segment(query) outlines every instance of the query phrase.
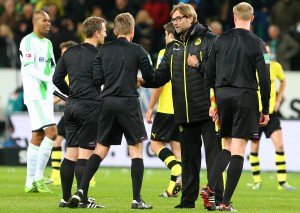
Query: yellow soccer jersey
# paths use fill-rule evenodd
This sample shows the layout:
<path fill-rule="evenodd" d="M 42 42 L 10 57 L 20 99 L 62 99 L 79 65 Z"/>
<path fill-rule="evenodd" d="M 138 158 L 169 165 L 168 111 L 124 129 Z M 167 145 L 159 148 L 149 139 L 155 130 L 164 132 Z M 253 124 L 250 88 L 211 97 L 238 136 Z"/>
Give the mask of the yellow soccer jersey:
<path fill-rule="evenodd" d="M 283 81 L 285 77 L 284 74 L 282 67 L 278 62 L 271 61 L 270 64 L 270 71 L 271 89 L 270 99 L 269 108 L 269 113 L 272 114 L 274 110 L 276 101 L 276 85 L 275 83 L 277 78 L 279 81 Z M 259 102 L 259 110 L 261 111 L 262 109 L 260 92 L 258 92 Z"/>
<path fill-rule="evenodd" d="M 174 114 L 173 102 L 172 95 L 172 85 L 170 80 L 169 82 L 162 87 L 162 90 L 158 101 L 157 112 L 168 114 Z M 164 55 L 165 51 L 165 49 L 163 49 L 159 52 L 156 68 L 159 65 Z"/>

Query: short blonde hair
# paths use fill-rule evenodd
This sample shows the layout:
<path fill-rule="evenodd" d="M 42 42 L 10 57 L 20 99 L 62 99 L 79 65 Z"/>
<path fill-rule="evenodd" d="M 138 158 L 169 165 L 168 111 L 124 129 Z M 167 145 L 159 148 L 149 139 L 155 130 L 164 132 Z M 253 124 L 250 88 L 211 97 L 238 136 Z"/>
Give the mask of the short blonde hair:
<path fill-rule="evenodd" d="M 178 5 L 174 5 L 172 11 L 170 13 L 171 17 L 172 16 L 174 12 L 178 10 L 183 16 L 188 17 L 188 18 L 193 17 L 193 24 L 197 19 L 197 14 L 194 8 L 189 4 L 184 3 L 180 2 Z"/>
<path fill-rule="evenodd" d="M 117 16 L 116 17 L 114 21 L 114 30 L 117 35 L 125 35 L 129 34 L 132 28 L 134 28 L 135 24 L 135 21 L 133 17 L 130 13 L 122 13 Z"/>
<path fill-rule="evenodd" d="M 252 6 L 248 3 L 244 2 L 242 2 L 233 7 L 233 14 L 239 19 L 247 21 L 247 20 L 251 20 L 253 16 L 254 11 Z"/>

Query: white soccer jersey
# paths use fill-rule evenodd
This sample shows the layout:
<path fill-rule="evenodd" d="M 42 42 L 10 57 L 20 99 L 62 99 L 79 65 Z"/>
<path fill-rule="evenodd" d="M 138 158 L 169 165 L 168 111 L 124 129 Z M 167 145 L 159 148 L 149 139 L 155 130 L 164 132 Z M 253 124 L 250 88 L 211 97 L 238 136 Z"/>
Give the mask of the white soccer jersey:
<path fill-rule="evenodd" d="M 33 31 L 32 33 L 28 35 L 23 38 L 20 44 L 20 50 L 21 70 L 24 92 L 24 102 L 25 104 L 31 101 L 36 100 L 48 100 L 53 102 L 53 87 L 52 78 L 55 66 L 55 61 L 53 52 L 53 48 L 52 44 L 50 40 L 46 38 L 42 39 L 37 36 Z"/>

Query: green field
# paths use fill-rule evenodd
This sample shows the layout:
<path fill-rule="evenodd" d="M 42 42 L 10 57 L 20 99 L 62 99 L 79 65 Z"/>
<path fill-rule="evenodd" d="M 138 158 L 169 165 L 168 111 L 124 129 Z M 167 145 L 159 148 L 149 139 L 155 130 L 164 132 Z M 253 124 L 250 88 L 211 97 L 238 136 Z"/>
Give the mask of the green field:
<path fill-rule="evenodd" d="M 23 192 L 24 188 L 26 171 L 26 167 L 0 167 L 0 212 L 58 212 L 78 212 L 97 211 L 106 212 L 134 212 L 130 209 L 132 200 L 131 189 L 130 170 L 126 168 L 101 168 L 96 174 L 96 178 L 97 186 L 90 189 L 89 196 L 96 198 L 96 202 L 106 206 L 106 209 L 66 209 L 58 208 L 58 204 L 61 198 L 61 188 L 58 186 L 52 186 L 53 194 L 44 194 L 36 193 L 26 194 Z M 269 172 L 263 172 L 262 176 L 263 180 L 263 188 L 259 191 L 253 191 L 249 185 L 252 181 L 250 172 L 244 172 L 242 176 L 232 201 L 234 206 L 239 212 L 248 213 L 269 213 L 300 212 L 300 179 L 298 173 L 288 173 L 288 182 L 299 189 L 295 191 L 278 191 L 277 188 L 276 174 Z M 165 213 L 170 212 L 208 212 L 202 208 L 202 201 L 200 198 L 196 203 L 196 209 L 184 210 L 174 208 L 179 202 L 181 198 L 159 198 L 158 195 L 167 187 L 169 175 L 168 169 L 145 169 L 144 181 L 142 191 L 143 199 L 155 208 L 152 210 L 133 210 L 136 211 L 148 211 Z M 201 175 L 201 187 L 206 184 L 205 177 L 206 175 L 204 171 Z M 45 174 L 50 174 L 50 168 L 47 168 Z"/>

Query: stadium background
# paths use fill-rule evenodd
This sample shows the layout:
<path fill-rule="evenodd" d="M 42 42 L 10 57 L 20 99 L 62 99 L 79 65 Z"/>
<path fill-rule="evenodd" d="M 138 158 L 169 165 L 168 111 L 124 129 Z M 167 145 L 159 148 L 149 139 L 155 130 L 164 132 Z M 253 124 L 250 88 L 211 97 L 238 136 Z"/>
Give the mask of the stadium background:
<path fill-rule="evenodd" d="M 80 42 L 84 40 L 80 31 L 81 22 L 87 17 L 93 15 L 104 17 L 108 22 L 108 35 L 106 42 L 115 38 L 112 32 L 114 17 L 121 12 L 129 12 L 133 14 L 136 20 L 136 35 L 134 41 L 141 44 L 151 54 L 153 61 L 156 61 L 158 51 L 164 47 L 164 32 L 162 26 L 170 19 L 169 14 L 173 4 L 177 4 L 179 0 L 91 0 L 87 1 L 81 0 L 65 0 L 61 1 L 55 0 L 25 0 L 21 1 L 13 0 L 0 0 L 0 7 L 0 138 L 0 164 L 25 165 L 26 159 L 26 148 L 30 135 L 28 114 L 20 112 L 11 112 L 8 108 L 8 103 L 14 96 L 14 91 L 21 86 L 20 65 L 17 51 L 21 38 L 32 31 L 30 12 L 34 9 L 44 9 L 50 14 L 52 21 L 51 31 L 48 36 L 53 43 L 57 61 L 60 55 L 59 44 L 64 41 L 73 40 Z M 300 160 L 296 150 L 300 150 L 299 136 L 300 122 L 300 97 L 299 93 L 300 71 L 300 50 L 298 53 L 290 58 L 291 64 L 290 69 L 286 70 L 287 86 L 280 112 L 282 120 L 288 171 L 300 171 L 300 166 L 295 164 Z M 271 41 L 268 32 L 268 27 L 272 24 L 278 25 L 281 31 L 299 43 L 300 33 L 300 4 L 298 0 L 249 0 L 255 10 L 255 20 L 252 26 L 254 32 L 265 41 Z M 210 25 L 214 20 L 220 23 L 224 31 L 233 27 L 232 6 L 242 1 L 234 0 L 184 0 L 193 5 L 197 12 L 199 22 Z M 124 142 L 124 146 L 114 147 L 111 151 L 109 156 L 103 163 L 108 166 L 130 166 L 130 162 Z M 275 171 L 275 166 L 273 161 L 274 149 L 271 142 L 263 138 L 261 153 L 261 169 Z M 160 161 L 154 157 L 147 144 L 144 149 L 146 167 L 163 167 Z M 145 112 L 150 95 L 150 90 L 141 88 L 140 95 L 142 110 Z M 57 118 L 61 115 L 62 107 L 56 106 Z M 13 127 L 8 123 L 7 116 L 11 114 Z M 245 170 L 250 168 L 249 161 L 245 165 Z M 152 127 L 147 125 L 149 131 Z"/>

